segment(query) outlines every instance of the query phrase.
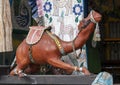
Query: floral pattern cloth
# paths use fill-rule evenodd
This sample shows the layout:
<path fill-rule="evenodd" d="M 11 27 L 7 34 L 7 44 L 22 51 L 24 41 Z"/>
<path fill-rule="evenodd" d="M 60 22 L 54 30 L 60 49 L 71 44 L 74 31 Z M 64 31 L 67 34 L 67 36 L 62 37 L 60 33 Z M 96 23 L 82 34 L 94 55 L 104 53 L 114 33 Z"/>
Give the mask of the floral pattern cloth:
<path fill-rule="evenodd" d="M 66 41 L 70 41 L 74 39 L 76 36 L 78 31 L 77 27 L 79 23 L 80 19 L 81 21 L 83 17 L 83 4 L 81 0 L 35 0 L 37 1 L 38 9 L 38 13 L 39 17 L 44 16 L 44 21 L 45 26 L 47 26 L 51 25 L 53 29 L 52 28 L 52 32 L 59 36 L 62 39 Z"/>

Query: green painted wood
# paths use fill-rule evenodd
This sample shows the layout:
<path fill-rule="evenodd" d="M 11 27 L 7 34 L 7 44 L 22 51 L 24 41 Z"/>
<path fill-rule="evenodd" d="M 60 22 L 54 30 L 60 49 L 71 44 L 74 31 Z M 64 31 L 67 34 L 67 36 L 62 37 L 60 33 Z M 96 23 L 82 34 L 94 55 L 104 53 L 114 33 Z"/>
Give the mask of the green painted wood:
<path fill-rule="evenodd" d="M 98 42 L 96 48 L 93 48 L 91 43 L 92 41 L 92 36 L 93 36 L 92 34 L 86 44 L 87 48 L 87 52 L 88 66 L 88 70 L 89 68 L 90 72 L 95 73 L 99 73 L 101 70 L 101 61 L 98 48 L 99 44 Z"/>

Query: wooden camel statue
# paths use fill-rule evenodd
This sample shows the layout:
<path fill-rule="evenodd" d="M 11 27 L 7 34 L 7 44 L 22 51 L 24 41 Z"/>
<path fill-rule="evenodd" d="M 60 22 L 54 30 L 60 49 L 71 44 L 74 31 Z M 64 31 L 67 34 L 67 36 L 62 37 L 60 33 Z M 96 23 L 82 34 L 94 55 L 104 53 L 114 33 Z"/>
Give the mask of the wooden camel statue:
<path fill-rule="evenodd" d="M 66 42 L 62 40 L 58 37 L 54 35 L 50 32 L 46 30 L 43 33 L 43 34 L 40 41 L 32 46 L 26 43 L 26 39 L 23 40 L 23 41 L 18 47 L 16 51 L 16 62 L 17 66 L 10 72 L 10 76 L 11 75 L 25 76 L 25 72 L 27 74 L 35 72 L 40 70 L 39 69 L 40 65 L 50 64 L 51 65 L 54 67 L 56 67 L 64 70 L 68 73 L 70 74 L 71 73 L 74 71 L 81 71 L 86 75 L 90 75 L 90 73 L 85 67 L 79 68 L 81 67 L 72 66 L 69 64 L 65 63 L 60 59 L 63 53 L 67 54 L 73 51 L 72 44 L 73 44 L 72 41 L 68 42 Z M 94 11 L 92 11 L 86 18 L 82 20 L 78 26 L 78 28 L 80 31 L 74 40 L 74 45 L 75 49 L 79 49 L 80 48 L 85 44 L 88 39 L 90 35 L 94 30 L 94 27 L 96 23 L 100 21 L 102 16 L 98 12 Z M 29 49 L 31 48 L 32 61 L 33 59 L 35 63 L 31 62 Z M 53 38 L 52 36 L 54 36 L 55 39 L 57 39 L 57 44 L 56 42 Z"/>

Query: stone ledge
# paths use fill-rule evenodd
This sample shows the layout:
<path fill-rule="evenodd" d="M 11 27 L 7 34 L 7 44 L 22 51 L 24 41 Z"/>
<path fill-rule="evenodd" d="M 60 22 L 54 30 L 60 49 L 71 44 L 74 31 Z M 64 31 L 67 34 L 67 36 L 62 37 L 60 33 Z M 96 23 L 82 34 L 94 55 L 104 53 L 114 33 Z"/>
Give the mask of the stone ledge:
<path fill-rule="evenodd" d="M 17 76 L 2 75 L 1 77 L 0 75 L 0 84 L 25 84 L 23 85 L 28 84 L 37 84 L 41 85 L 45 84 L 43 85 L 49 85 L 47 84 L 51 85 L 50 84 L 54 85 L 52 84 L 57 85 L 61 85 L 59 84 L 66 85 L 76 85 L 74 84 L 81 85 L 91 85 L 91 84 L 94 80 L 96 76 L 96 75 L 85 76 L 83 75 L 79 76 L 75 75 L 28 75 L 27 77 L 21 78 L 20 78 Z"/>

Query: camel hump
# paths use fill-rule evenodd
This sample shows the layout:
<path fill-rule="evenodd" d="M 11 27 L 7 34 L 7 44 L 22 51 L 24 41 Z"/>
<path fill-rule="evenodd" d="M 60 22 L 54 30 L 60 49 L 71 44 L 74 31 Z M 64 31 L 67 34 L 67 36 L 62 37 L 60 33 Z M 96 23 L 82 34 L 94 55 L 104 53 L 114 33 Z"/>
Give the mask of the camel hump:
<path fill-rule="evenodd" d="M 26 38 L 26 43 L 30 45 L 36 44 L 41 38 L 43 33 L 46 28 L 42 26 L 31 26 L 29 27 L 30 29 Z"/>

